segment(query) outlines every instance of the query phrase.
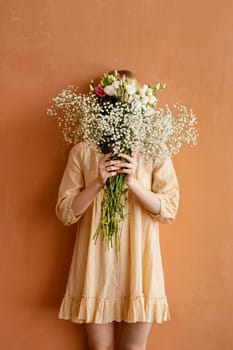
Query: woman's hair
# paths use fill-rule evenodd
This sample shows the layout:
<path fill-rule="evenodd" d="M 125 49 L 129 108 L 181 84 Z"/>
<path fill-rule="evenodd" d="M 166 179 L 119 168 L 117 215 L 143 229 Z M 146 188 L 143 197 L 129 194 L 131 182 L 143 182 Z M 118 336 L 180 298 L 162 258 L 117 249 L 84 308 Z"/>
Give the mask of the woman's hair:
<path fill-rule="evenodd" d="M 122 77 L 124 75 L 128 78 L 132 79 L 136 79 L 136 77 L 134 73 L 132 71 L 128 70 L 118 70 L 119 75 Z M 114 74 L 115 71 L 114 70 L 109 72 L 107 73 L 109 74 Z"/>
<path fill-rule="evenodd" d="M 134 81 L 135 86 L 139 89 L 141 86 L 135 75 L 132 71 L 128 70 L 118 70 L 118 72 L 121 78 L 124 74 L 126 77 L 127 78 Z M 109 72 L 107 73 L 109 74 L 114 74 L 115 71 L 111 71 Z"/>

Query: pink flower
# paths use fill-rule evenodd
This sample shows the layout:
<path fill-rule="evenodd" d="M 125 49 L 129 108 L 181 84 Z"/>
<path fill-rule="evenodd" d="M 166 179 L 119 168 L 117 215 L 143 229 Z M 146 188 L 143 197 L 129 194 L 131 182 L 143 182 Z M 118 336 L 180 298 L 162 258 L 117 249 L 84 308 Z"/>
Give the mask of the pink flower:
<path fill-rule="evenodd" d="M 96 86 L 94 90 L 96 95 L 100 97 L 105 97 L 106 95 L 106 93 L 105 93 L 103 88 L 100 86 Z"/>

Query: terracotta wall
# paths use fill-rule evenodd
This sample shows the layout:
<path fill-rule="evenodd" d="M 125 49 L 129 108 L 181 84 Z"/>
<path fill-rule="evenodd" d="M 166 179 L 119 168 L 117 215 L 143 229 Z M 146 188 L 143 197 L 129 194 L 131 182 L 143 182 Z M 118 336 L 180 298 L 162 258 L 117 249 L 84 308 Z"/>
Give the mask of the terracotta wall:
<path fill-rule="evenodd" d="M 54 210 L 58 187 L 69 152 L 54 121 L 45 114 L 48 100 L 63 87 L 72 82 L 84 89 L 90 79 L 110 69 L 119 68 L 131 69 L 136 72 L 140 81 L 155 82 L 162 80 L 167 83 L 167 87 L 160 95 L 160 104 L 171 103 L 180 100 L 195 111 L 199 119 L 199 145 L 192 149 L 187 146 L 173 160 L 180 184 L 181 196 L 180 208 L 175 222 L 171 225 L 161 225 L 161 245 L 167 293 L 172 320 L 162 324 L 154 324 L 149 338 L 148 349 L 173 350 L 229 350 L 233 348 L 232 317 L 232 229 L 233 225 L 232 204 L 232 126 L 232 19 L 233 1 L 200 0 L 116 1 L 110 0 L 48 1 L 10 0 L 0 2 L 0 22 L 1 44 L 0 67 L 1 97 L 1 209 L 0 282 L 1 302 L 0 347 L 9 350 L 86 349 L 86 340 L 83 327 L 68 321 L 58 320 L 57 313 L 65 287 L 75 236 L 75 227 L 65 227 L 56 219 Z"/>

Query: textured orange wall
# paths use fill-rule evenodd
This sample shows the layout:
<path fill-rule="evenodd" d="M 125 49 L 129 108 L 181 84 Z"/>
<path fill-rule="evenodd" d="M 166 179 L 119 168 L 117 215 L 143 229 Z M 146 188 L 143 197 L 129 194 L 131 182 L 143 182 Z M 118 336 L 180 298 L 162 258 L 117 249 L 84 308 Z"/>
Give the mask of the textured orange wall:
<path fill-rule="evenodd" d="M 69 83 L 75 83 L 83 89 L 91 78 L 111 69 L 120 68 L 132 69 L 138 76 L 139 80 L 153 83 L 162 80 L 167 83 L 167 88 L 159 94 L 161 104 L 180 100 L 196 112 L 199 119 L 199 145 L 192 149 L 187 146 L 173 159 L 180 185 L 181 201 L 176 221 L 171 225 L 161 225 L 161 245 L 167 293 L 172 320 L 161 325 L 155 323 L 149 336 L 148 349 L 173 350 L 229 350 L 233 348 L 232 318 L 232 228 L 233 224 L 232 205 L 232 110 L 232 21 L 233 1 L 198 0 L 118 1 L 109 0 L 31 1 L 10 0 L 0 2 L 0 17 L 1 48 L 0 63 L 1 102 L 1 201 L 0 290 L 1 296 L 0 347 L 9 350 L 86 349 L 86 340 L 83 327 L 67 321 L 58 320 L 57 313 L 65 287 L 75 236 L 75 227 L 66 228 L 56 219 L 54 210 L 58 188 L 67 158 L 68 150 L 54 121 L 45 115 L 48 100 Z"/>

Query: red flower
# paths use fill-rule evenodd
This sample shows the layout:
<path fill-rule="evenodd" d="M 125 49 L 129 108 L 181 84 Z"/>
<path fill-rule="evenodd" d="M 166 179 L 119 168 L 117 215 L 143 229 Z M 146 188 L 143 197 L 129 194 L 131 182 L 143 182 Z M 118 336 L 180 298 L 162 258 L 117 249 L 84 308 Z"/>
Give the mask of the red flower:
<path fill-rule="evenodd" d="M 100 97 L 105 97 L 106 95 L 106 94 L 101 86 L 96 86 L 94 89 L 96 95 Z"/>

